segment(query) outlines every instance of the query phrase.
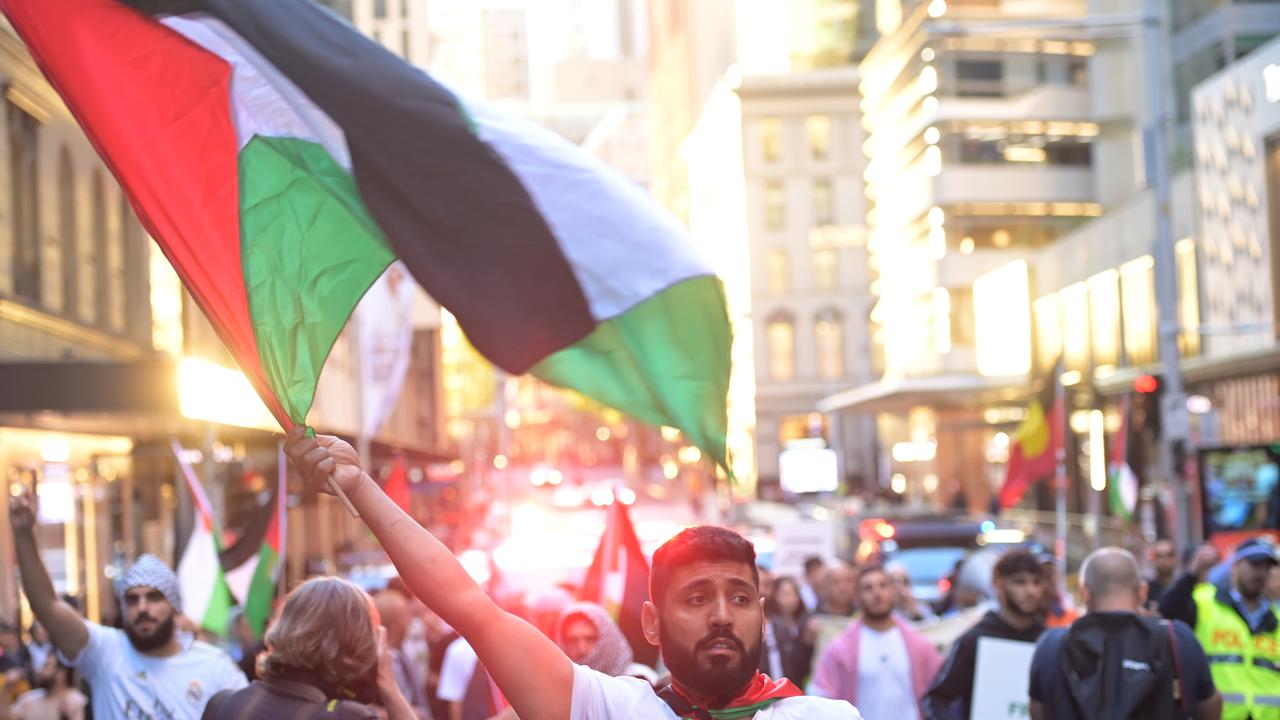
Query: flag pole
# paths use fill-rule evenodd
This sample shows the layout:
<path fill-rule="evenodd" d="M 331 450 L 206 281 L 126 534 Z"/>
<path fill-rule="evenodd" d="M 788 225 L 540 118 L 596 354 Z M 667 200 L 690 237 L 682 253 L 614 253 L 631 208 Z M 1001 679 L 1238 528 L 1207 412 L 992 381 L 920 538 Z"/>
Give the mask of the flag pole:
<path fill-rule="evenodd" d="M 1056 468 L 1055 472 L 1056 502 L 1055 514 L 1056 518 L 1055 546 L 1054 552 L 1058 573 L 1059 593 L 1065 592 L 1066 572 L 1067 517 L 1066 472 L 1066 432 L 1067 416 L 1065 400 L 1065 387 L 1061 381 L 1060 364 L 1055 366 L 1052 380 L 1055 384 L 1055 396 L 1054 411 L 1058 425 L 1056 441 Z"/>
<path fill-rule="evenodd" d="M 276 586 L 276 594 L 281 600 L 284 596 L 288 578 L 288 566 L 286 562 L 287 536 L 288 474 L 288 462 L 282 440 L 278 444 L 278 473 L 275 511 L 279 536 L 279 547 L 277 561 Z"/>

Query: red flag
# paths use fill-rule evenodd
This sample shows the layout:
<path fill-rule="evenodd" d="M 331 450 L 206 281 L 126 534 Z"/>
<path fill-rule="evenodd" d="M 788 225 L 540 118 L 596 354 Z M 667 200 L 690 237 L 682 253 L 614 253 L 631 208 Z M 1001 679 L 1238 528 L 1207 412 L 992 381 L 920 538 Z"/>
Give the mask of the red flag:
<path fill-rule="evenodd" d="M 609 505 L 605 530 L 583 584 L 581 599 L 601 605 L 612 615 L 631 645 L 636 661 L 652 665 L 657 660 L 657 650 L 644 639 L 640 618 L 643 605 L 648 598 L 649 567 L 625 505 L 619 502 Z"/>
<path fill-rule="evenodd" d="M 410 513 L 410 492 L 407 469 L 401 457 L 397 455 L 387 480 L 383 488 L 384 492 L 406 513 Z"/>

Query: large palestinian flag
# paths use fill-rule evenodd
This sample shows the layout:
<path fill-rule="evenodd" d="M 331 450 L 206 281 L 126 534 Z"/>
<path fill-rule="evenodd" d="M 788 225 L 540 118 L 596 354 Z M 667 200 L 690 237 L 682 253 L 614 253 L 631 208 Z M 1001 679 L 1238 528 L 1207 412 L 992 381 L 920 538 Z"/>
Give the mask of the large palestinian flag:
<path fill-rule="evenodd" d="M 397 256 L 426 290 L 455 316 L 475 348 L 507 372 L 535 374 L 649 422 L 674 426 L 723 465 L 730 338 L 722 286 L 685 238 L 681 226 L 634 184 L 566 141 L 532 124 L 461 98 L 308 0 L 2 0 L 0 6 L 127 192 L 136 210 L 273 414 L 286 427 L 305 422 L 319 374 L 333 342 L 364 291 Z"/>

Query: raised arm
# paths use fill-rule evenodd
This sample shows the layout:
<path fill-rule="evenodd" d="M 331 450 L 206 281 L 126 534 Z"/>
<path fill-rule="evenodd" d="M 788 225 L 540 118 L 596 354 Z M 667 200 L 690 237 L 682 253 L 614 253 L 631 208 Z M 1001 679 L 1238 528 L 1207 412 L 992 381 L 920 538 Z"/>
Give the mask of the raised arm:
<path fill-rule="evenodd" d="M 523 720 L 562 720 L 570 715 L 574 666 L 554 644 L 531 625 L 499 608 L 465 571 L 452 552 L 390 500 L 360 466 L 358 456 L 348 443 L 331 436 L 304 437 L 302 428 L 296 428 L 287 437 L 285 450 L 311 486 L 324 490 L 331 475 L 347 495 L 415 595 L 469 641 L 483 665 Z"/>
<path fill-rule="evenodd" d="M 46 629 L 54 646 L 69 659 L 75 659 L 90 639 L 84 619 L 72 608 L 58 597 L 40 555 L 34 532 L 36 522 L 34 502 L 29 489 L 24 488 L 20 496 L 10 498 L 10 518 L 22 586 L 34 615 Z"/>

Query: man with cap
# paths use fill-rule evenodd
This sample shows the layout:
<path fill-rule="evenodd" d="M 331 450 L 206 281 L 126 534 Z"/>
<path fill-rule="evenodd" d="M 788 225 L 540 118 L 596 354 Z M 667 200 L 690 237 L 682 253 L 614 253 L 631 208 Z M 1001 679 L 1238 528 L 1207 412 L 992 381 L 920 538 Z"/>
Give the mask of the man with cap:
<path fill-rule="evenodd" d="M 62 660 L 81 673 L 92 689 L 93 717 L 157 720 L 199 719 L 209 698 L 222 689 L 239 689 L 248 685 L 245 676 L 226 653 L 185 633 L 175 633 L 175 622 L 183 607 L 176 577 L 172 570 L 154 556 L 143 554 L 125 575 L 119 591 L 123 631 L 85 620 L 57 596 L 40 556 L 33 530 L 35 525 L 34 502 L 28 490 L 10 501 L 10 513 L 22 585 L 36 618 L 46 629 Z"/>
<path fill-rule="evenodd" d="M 1160 611 L 1167 618 L 1181 620 L 1192 626 L 1209 659 L 1214 682 L 1224 698 L 1223 720 L 1280 720 L 1280 619 L 1276 608 L 1264 593 L 1271 568 L 1280 562 L 1280 549 L 1270 537 L 1256 537 L 1242 543 L 1231 556 L 1230 577 L 1217 584 L 1205 581 L 1205 577 L 1218 561 L 1217 551 L 1210 546 L 1200 547 L 1192 559 L 1190 571 L 1169 588 L 1160 603 Z"/>

